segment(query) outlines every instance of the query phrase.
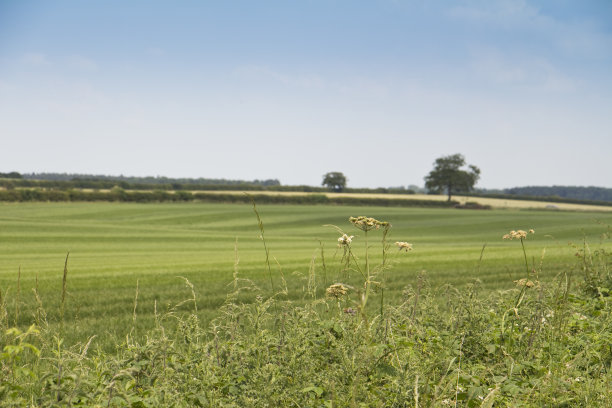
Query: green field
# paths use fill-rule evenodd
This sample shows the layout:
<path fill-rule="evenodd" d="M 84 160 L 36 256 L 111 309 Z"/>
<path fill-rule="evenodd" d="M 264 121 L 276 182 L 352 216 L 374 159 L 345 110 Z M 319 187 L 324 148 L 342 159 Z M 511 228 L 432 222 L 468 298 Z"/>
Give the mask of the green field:
<path fill-rule="evenodd" d="M 304 407 L 463 406 L 467 407 L 566 406 L 609 407 L 612 382 L 612 342 L 610 248 L 611 213 L 522 210 L 478 210 L 332 206 L 262 205 L 257 207 L 264 226 L 264 241 L 252 206 L 240 204 L 21 203 L 0 205 L 0 405 L 10 407 L 221 407 L 299 406 Z M 382 229 L 368 231 L 368 257 L 365 248 L 366 234 L 349 223 L 348 217 L 363 215 L 390 222 L 385 272 L 373 272 L 382 260 Z M 536 230 L 523 241 L 501 239 L 509 230 Z M 350 246 L 338 248 L 339 231 L 328 225 L 335 225 L 354 237 Z M 415 250 L 400 253 L 393 242 L 409 241 Z M 342 256 L 350 247 L 352 270 L 343 269 Z M 65 256 L 69 253 L 65 293 L 62 288 Z M 265 244 L 270 252 L 270 270 L 266 261 Z"/>
<path fill-rule="evenodd" d="M 18 318 L 21 325 L 29 324 L 36 305 L 32 291 L 38 278 L 39 293 L 51 322 L 58 320 L 65 255 L 69 253 L 65 320 L 71 323 L 73 340 L 80 340 L 95 332 L 102 338 L 122 337 L 132 326 L 134 298 L 138 281 L 138 325 L 148 326 L 151 322 L 155 306 L 160 310 L 193 296 L 181 276 L 186 278 L 194 285 L 201 317 L 206 321 L 214 316 L 230 290 L 235 261 L 235 245 L 237 241 L 240 277 L 251 279 L 265 291 L 270 290 L 270 281 L 256 217 L 251 206 L 238 204 L 20 203 L 0 206 L 0 288 L 6 301 L 10 320 Z M 575 270 L 577 263 L 570 243 L 581 245 L 585 238 L 592 246 L 598 246 L 601 235 L 612 222 L 610 213 L 515 210 L 473 211 L 469 210 L 333 206 L 258 205 L 265 230 L 265 237 L 271 256 L 273 283 L 279 289 L 282 274 L 287 282 L 290 298 L 301 299 L 313 257 L 318 294 L 333 282 L 355 283 L 354 278 L 339 277 L 341 252 L 336 245 L 339 234 L 327 224 L 337 225 L 355 238 L 353 244 L 357 255 L 363 254 L 363 234 L 348 223 L 348 216 L 366 215 L 393 223 L 388 242 L 407 241 L 415 246 L 411 253 L 400 253 L 391 247 L 392 269 L 386 273 L 386 299 L 393 300 L 425 269 L 432 287 L 448 283 L 460 287 L 478 277 L 486 290 L 513 288 L 513 281 L 524 276 L 525 266 L 519 241 L 502 241 L 502 235 L 512 229 L 535 229 L 536 233 L 525 241 L 529 262 L 538 265 L 545 249 L 541 280 L 550 279 L 560 272 Z M 373 231 L 369 237 L 375 259 L 380 249 L 381 234 Z M 325 260 L 325 269 L 321 259 L 321 246 Z M 478 262 L 485 243 L 483 258 Z"/>

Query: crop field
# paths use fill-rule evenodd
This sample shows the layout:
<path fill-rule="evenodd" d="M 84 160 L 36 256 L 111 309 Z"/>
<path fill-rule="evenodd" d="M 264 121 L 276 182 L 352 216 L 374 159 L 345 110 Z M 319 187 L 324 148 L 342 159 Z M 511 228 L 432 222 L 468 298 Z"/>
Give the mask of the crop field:
<path fill-rule="evenodd" d="M 403 398 L 396 406 L 454 406 L 510 406 L 530 401 L 536 389 L 539 406 L 567 387 L 572 396 L 559 401 L 595 401 L 592 406 L 607 406 L 605 391 L 610 386 L 608 340 L 610 336 L 607 299 L 593 307 L 593 324 L 582 322 L 586 300 L 575 304 L 569 290 L 581 285 L 590 253 L 603 253 L 605 275 L 612 214 L 608 212 L 554 211 L 527 209 L 482 210 L 311 205 L 257 205 L 257 215 L 251 205 L 196 203 L 13 203 L 0 205 L 0 323 L 19 331 L 8 331 L 1 344 L 17 344 L 0 357 L 3 369 L 12 374 L 1 382 L 0 396 L 13 396 L 16 407 L 27 398 L 49 398 L 73 406 L 158 406 L 169 406 L 173 391 L 186 397 L 179 406 L 278 406 L 290 394 L 298 406 L 387 406 L 388 398 Z M 383 252 L 383 228 L 363 232 L 349 222 L 349 217 L 366 216 L 391 223 Z M 19 362 L 28 338 L 48 357 L 25 364 Z M 503 240 L 502 235 L 516 229 L 535 230 L 523 240 Z M 344 232 L 351 237 L 348 265 L 338 239 Z M 33 322 L 46 330 L 40 339 L 26 330 Z M 396 240 L 412 243 L 412 251 L 399 251 Z M 386 268 L 370 275 L 369 268 L 384 261 Z M 586 340 L 576 334 L 577 323 L 591 336 Z M 90 360 L 84 358 L 88 348 L 102 354 Z M 59 379 L 68 369 L 73 379 L 64 384 Z M 565 315 L 554 328 L 543 322 Z M 169 349 L 173 350 L 179 360 L 166 360 Z M 73 348 L 69 357 L 61 355 L 61 347 Z M 37 378 L 50 378 L 42 391 Z M 327 381 L 350 372 L 347 380 Z M 175 376 L 187 371 L 188 381 Z"/>
<path fill-rule="evenodd" d="M 472 196 L 454 195 L 451 198 L 461 204 L 471 203 L 475 203 L 497 209 L 554 209 L 576 211 L 612 212 L 612 206 L 606 206 L 586 204 L 564 203 L 543 201 L 523 200 L 513 200 L 498 198 Z M 273 191 L 258 191 L 257 194 L 271 195 L 276 196 L 306 196 L 314 194 L 324 195 L 330 198 L 374 198 L 392 200 L 405 200 L 446 201 L 448 196 L 442 195 L 418 194 L 391 194 L 387 193 L 383 194 L 371 193 L 338 193 L 334 192 L 314 193 Z M 214 190 L 212 191 L 192 191 L 192 193 L 198 193 L 204 195 L 219 195 L 223 194 L 238 195 L 244 194 L 240 191 L 224 190 Z"/>
<path fill-rule="evenodd" d="M 271 290 L 263 243 L 252 206 L 239 204 L 128 204 L 106 203 L 31 203 L 3 205 L 0 218 L 0 287 L 5 297 L 15 298 L 19 271 L 19 304 L 7 303 L 13 315 L 17 306 L 24 323 L 30 318 L 35 304 L 32 293 L 37 278 L 40 296 L 52 317 L 59 309 L 65 258 L 68 252 L 66 318 L 76 319 L 78 330 L 73 332 L 85 336 L 90 332 L 123 335 L 132 324 L 134 298 L 138 287 L 138 312 L 144 325 L 152 317 L 156 301 L 158 309 L 179 302 L 192 295 L 182 276 L 194 285 L 201 314 L 207 319 L 213 316 L 230 290 L 237 250 L 239 277 L 251 279 L 263 289 Z M 328 225 L 335 225 L 354 237 L 356 256 L 363 256 L 363 233 L 349 225 L 348 216 L 365 215 L 391 222 L 388 242 L 409 241 L 415 250 L 401 254 L 393 246 L 390 251 L 391 268 L 386 274 L 387 296 L 390 300 L 401 295 L 403 288 L 414 282 L 419 272 L 425 271 L 432 286 L 439 286 L 447 283 L 460 287 L 478 278 L 486 289 L 509 289 L 524 273 L 524 261 L 520 245 L 500 239 L 503 234 L 513 229 L 536 229 L 526 244 L 530 264 L 540 264 L 543 255 L 542 279 L 551 278 L 560 272 L 572 270 L 577 264 L 570 243 L 581 246 L 585 238 L 591 245 L 597 244 L 607 225 L 612 224 L 612 215 L 606 213 L 509 210 L 478 211 L 446 209 L 282 205 L 278 206 L 258 206 L 272 263 L 272 284 L 280 287 L 282 274 L 287 282 L 290 297 L 299 298 L 313 263 L 316 286 L 321 294 L 327 285 L 347 278 L 339 275 L 341 252 L 337 247 L 338 232 Z M 370 245 L 380 242 L 381 234 L 370 233 Z"/>

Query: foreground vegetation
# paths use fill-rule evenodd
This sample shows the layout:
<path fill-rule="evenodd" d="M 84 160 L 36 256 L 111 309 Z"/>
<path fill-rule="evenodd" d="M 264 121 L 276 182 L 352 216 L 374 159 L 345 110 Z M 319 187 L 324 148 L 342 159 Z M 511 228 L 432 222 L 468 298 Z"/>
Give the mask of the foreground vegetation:
<path fill-rule="evenodd" d="M 42 204 L 3 207 L 2 242 L 1 365 L 0 401 L 6 406 L 443 406 L 610 406 L 612 322 L 610 315 L 610 246 L 606 241 L 591 248 L 581 238 L 597 241 L 611 219 L 603 214 L 598 225 L 590 214 L 426 209 L 368 208 L 369 214 L 394 224 L 347 222 L 346 207 L 260 207 L 264 228 L 258 229 L 251 209 L 245 206 L 199 205 Z M 505 242 L 500 235 L 517 227 L 536 227 L 536 234 Z M 72 251 L 66 268 L 48 265 L 66 245 Z M 6 265 L 24 262 L 18 286 Z M 400 244 L 406 239 L 414 245 L 414 251 Z M 352 214 L 360 214 L 364 208 L 349 208 Z"/>

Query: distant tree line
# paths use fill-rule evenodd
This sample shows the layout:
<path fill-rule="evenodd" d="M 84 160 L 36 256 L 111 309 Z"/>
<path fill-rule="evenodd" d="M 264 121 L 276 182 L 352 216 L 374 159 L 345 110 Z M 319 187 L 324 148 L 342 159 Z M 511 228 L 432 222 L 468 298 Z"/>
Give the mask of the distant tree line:
<path fill-rule="evenodd" d="M 529 186 L 525 187 L 516 187 L 503 190 L 507 194 L 524 196 L 555 197 L 582 200 L 599 201 L 612 202 L 612 189 L 608 188 L 595 187 L 561 186 Z"/>
<path fill-rule="evenodd" d="M 283 185 L 276 179 L 247 181 L 219 179 L 193 178 L 102 176 L 62 173 L 29 173 L 7 172 L 0 174 L 0 189 L 9 190 L 24 188 L 43 190 L 52 190 L 65 191 L 81 189 L 102 190 L 109 190 L 117 187 L 127 191 L 218 191 L 222 190 L 235 191 L 269 191 L 320 192 L 339 191 L 338 185 L 331 183 L 324 187 L 301 185 L 293 186 Z M 529 186 L 504 189 L 477 189 L 472 193 L 462 192 L 468 195 L 498 198 L 551 201 L 556 202 L 597 204 L 609 205 L 612 201 L 612 189 L 599 187 L 557 186 Z M 356 188 L 342 187 L 342 193 L 415 194 L 415 190 L 420 193 L 424 191 L 417 186 L 383 188 Z M 448 193 L 448 189 L 440 188 L 438 192 Z"/>
<path fill-rule="evenodd" d="M 19 179 L 23 178 L 22 177 L 22 175 L 20 173 L 16 172 L 11 172 L 9 173 L 0 173 L 0 178 Z"/>
<path fill-rule="evenodd" d="M 35 173 L 27 174 L 22 175 L 23 179 L 38 180 L 63 181 L 99 181 L 126 182 L 132 184 L 172 184 L 176 183 L 181 184 L 212 185 L 249 185 L 272 186 L 277 186 L 281 185 L 280 181 L 276 179 L 258 180 L 249 181 L 241 180 L 216 179 L 200 178 L 172 178 L 160 176 L 137 177 L 133 176 L 128 176 L 92 175 L 72 173 Z"/>
<path fill-rule="evenodd" d="M 127 191 L 117 186 L 107 191 L 88 191 L 80 189 L 63 190 L 34 188 L 18 188 L 6 190 L 0 190 L 0 201 L 11 202 L 45 201 L 49 202 L 72 201 L 70 202 L 87 201 L 134 202 L 142 203 L 153 202 L 187 202 L 191 201 L 204 202 L 249 203 L 251 198 L 246 194 L 226 193 L 213 193 L 181 191 L 172 192 L 159 190 L 153 191 Z M 329 197 L 324 194 L 285 195 L 261 194 L 254 193 L 249 195 L 254 198 L 257 203 L 282 204 L 321 204 L 354 205 L 398 206 L 409 207 L 451 207 L 457 205 L 456 201 L 418 200 L 401 200 L 390 198 L 350 197 L 352 196 Z"/>
<path fill-rule="evenodd" d="M 140 190 L 181 191 L 185 190 L 194 191 L 219 191 L 223 190 L 234 191 L 281 191 L 304 192 L 328 192 L 329 188 L 303 185 L 293 186 L 246 184 L 197 184 L 172 182 L 174 183 L 132 183 L 125 181 L 82 179 L 60 180 L 14 179 L 0 179 L 0 186 L 6 189 L 23 188 L 34 188 L 64 190 L 79 189 L 107 190 L 115 187 L 119 187 L 125 190 Z M 379 188 L 374 189 L 364 188 L 347 188 L 342 192 L 353 193 L 399 194 L 414 194 L 414 191 L 401 187 Z"/>

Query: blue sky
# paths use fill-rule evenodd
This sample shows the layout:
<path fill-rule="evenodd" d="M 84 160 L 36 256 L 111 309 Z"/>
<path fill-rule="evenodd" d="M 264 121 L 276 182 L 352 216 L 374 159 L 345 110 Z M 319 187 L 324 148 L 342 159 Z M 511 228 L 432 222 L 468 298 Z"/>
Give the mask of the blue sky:
<path fill-rule="evenodd" d="M 420 185 L 437 157 L 460 152 L 482 171 L 478 187 L 499 188 L 527 185 L 593 185 L 612 188 L 612 0 L 355 1 L 325 0 L 295 1 L 0 1 L 0 172 L 13 171 L 242 179 L 278 178 L 282 183 L 318 185 L 327 171 L 343 171 L 353 187 Z"/>

